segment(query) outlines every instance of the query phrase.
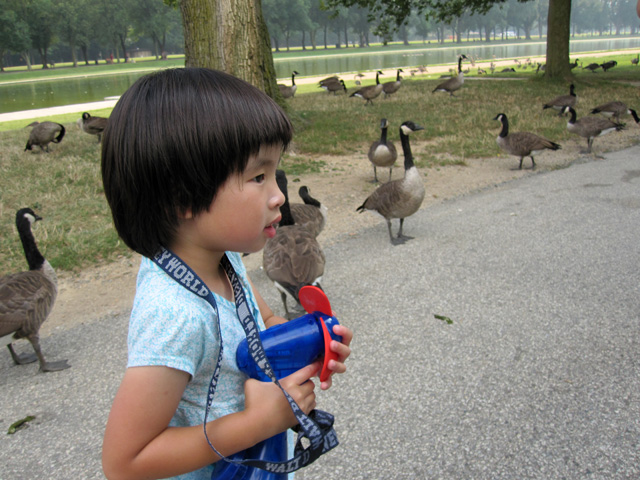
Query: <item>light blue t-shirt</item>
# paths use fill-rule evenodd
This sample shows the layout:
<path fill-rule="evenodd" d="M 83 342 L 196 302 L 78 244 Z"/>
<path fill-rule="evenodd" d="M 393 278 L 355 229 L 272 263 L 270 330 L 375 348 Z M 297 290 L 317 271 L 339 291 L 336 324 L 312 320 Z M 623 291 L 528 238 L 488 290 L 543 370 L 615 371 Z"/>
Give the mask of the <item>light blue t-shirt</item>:
<path fill-rule="evenodd" d="M 218 356 L 220 343 L 215 324 L 215 312 L 209 303 L 176 282 L 151 260 L 143 257 L 138 274 L 136 294 L 130 320 L 128 340 L 128 367 L 147 366 L 166 366 L 189 373 L 191 378 L 171 422 L 170 426 L 190 426 L 203 424 L 209 385 Z M 235 304 L 214 293 L 220 318 L 220 328 L 223 341 L 223 356 L 220 375 L 208 419 L 212 420 L 244 409 L 244 386 L 247 376 L 237 368 L 235 357 L 237 346 L 245 337 L 245 333 L 238 319 Z M 254 295 L 249 284 L 246 270 L 238 253 L 226 252 L 245 291 L 247 302 L 260 329 L 265 329 Z M 177 477 L 182 480 L 210 479 L 213 467 L 209 466 L 195 472 Z M 216 445 L 216 439 L 210 437 L 211 444 Z"/>

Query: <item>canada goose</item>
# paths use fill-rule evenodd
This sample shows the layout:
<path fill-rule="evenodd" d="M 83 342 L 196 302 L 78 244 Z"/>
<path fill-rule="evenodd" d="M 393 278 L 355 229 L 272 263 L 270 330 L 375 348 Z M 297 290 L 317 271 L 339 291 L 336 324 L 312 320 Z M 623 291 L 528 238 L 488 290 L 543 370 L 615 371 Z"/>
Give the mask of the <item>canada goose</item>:
<path fill-rule="evenodd" d="M 595 137 L 602 136 L 613 131 L 619 131 L 625 128 L 623 124 L 615 122 L 605 118 L 593 116 L 594 117 L 583 117 L 576 121 L 576 111 L 571 107 L 566 106 L 562 111 L 571 113 L 567 125 L 567 130 L 571 133 L 587 138 L 588 142 L 588 148 L 584 153 L 591 153 L 592 144 Z"/>
<path fill-rule="evenodd" d="M 593 73 L 599 68 L 601 68 L 601 65 L 596 63 L 592 63 L 584 67 L 581 68 L 589 70 Z"/>
<path fill-rule="evenodd" d="M 383 75 L 383 71 L 377 71 L 376 76 L 376 83 L 377 84 L 363 87 L 358 90 L 350 95 L 350 97 L 359 97 L 366 100 L 365 106 L 369 104 L 373 104 L 372 100 L 378 97 L 382 91 L 382 85 L 379 81 L 379 75 Z"/>
<path fill-rule="evenodd" d="M 98 143 L 100 143 L 102 134 L 107 125 L 108 119 L 103 117 L 95 117 L 91 116 L 88 112 L 84 112 L 78 122 L 82 130 L 86 133 L 94 135 L 97 135 Z"/>
<path fill-rule="evenodd" d="M 604 72 L 616 66 L 617 66 L 617 61 L 613 60 L 612 61 L 608 61 L 600 65 Z"/>
<path fill-rule="evenodd" d="M 334 76 L 327 77 L 319 81 L 318 84 L 321 87 L 326 84 L 329 83 L 339 82 L 340 78 L 339 77 L 334 75 Z"/>
<path fill-rule="evenodd" d="M 294 97 L 297 89 L 297 85 L 295 83 L 295 76 L 299 74 L 297 71 L 293 71 L 291 77 L 292 83 L 291 87 L 283 84 L 278 84 L 278 87 L 283 98 L 285 99 Z"/>
<path fill-rule="evenodd" d="M 576 58 L 575 61 L 569 64 L 570 70 L 572 70 L 578 66 L 578 62 L 579 60 L 580 59 Z"/>
<path fill-rule="evenodd" d="M 507 67 L 507 68 L 502 69 L 500 73 L 509 73 L 516 72 L 516 70 L 515 69 L 511 67 Z"/>
<path fill-rule="evenodd" d="M 41 123 L 34 122 L 28 126 L 33 126 L 26 144 L 25 151 L 32 150 L 32 147 L 36 145 L 40 147 L 42 152 L 43 151 L 49 152 L 49 143 L 60 143 L 65 134 L 65 128 L 62 124 L 46 121 Z"/>
<path fill-rule="evenodd" d="M 570 93 L 567 95 L 561 95 L 556 97 L 543 105 L 543 109 L 553 108 L 560 111 L 558 116 L 562 116 L 563 107 L 566 106 L 574 107 L 576 103 L 577 99 L 575 92 L 575 88 L 574 84 L 570 84 Z"/>
<path fill-rule="evenodd" d="M 301 186 L 298 193 L 304 203 L 290 203 L 290 210 L 296 225 L 303 227 L 316 237 L 320 234 L 326 225 L 328 210 L 326 206 L 322 204 L 316 199 L 310 195 L 309 190 L 307 186 Z"/>
<path fill-rule="evenodd" d="M 425 194 L 424 184 L 419 172 L 414 164 L 409 141 L 409 134 L 415 131 L 425 129 L 411 121 L 406 121 L 400 127 L 400 137 L 403 150 L 405 171 L 404 178 L 387 182 L 376 189 L 356 210 L 361 213 L 366 210 L 374 210 L 384 217 L 387 223 L 390 239 L 393 245 L 401 244 L 412 238 L 402 233 L 404 219 L 413 214 L 421 207 Z M 390 221 L 397 217 L 400 221 L 397 237 L 393 237 Z"/>
<path fill-rule="evenodd" d="M 512 155 L 520 157 L 519 169 L 522 169 L 523 159 L 528 155 L 532 161 L 532 170 L 536 167 L 534 155 L 546 149 L 557 150 L 561 148 L 560 145 L 530 132 L 519 132 L 509 133 L 509 124 L 506 114 L 500 113 L 493 119 L 501 121 L 502 127 L 499 135 L 496 139 L 498 146 L 508 153 Z"/>
<path fill-rule="evenodd" d="M 0 337 L 12 335 L 13 339 L 25 338 L 29 340 L 35 352 L 35 357 L 31 355 L 18 356 L 15 352 L 11 343 L 7 345 L 15 364 L 31 363 L 37 359 L 40 363 L 40 370 L 44 372 L 59 371 L 70 367 L 65 359 L 58 362 L 46 362 L 40 348 L 39 339 L 39 329 L 50 313 L 55 301 L 57 293 L 57 278 L 54 270 L 38 249 L 31 228 L 32 224 L 41 219 L 31 208 L 21 208 L 16 215 L 16 225 L 30 270 L 7 275 L 0 278 Z"/>
<path fill-rule="evenodd" d="M 390 141 L 387 140 L 388 121 L 385 117 L 381 121 L 380 126 L 381 132 L 380 139 L 373 142 L 370 146 L 368 153 L 368 157 L 373 166 L 374 172 L 374 183 L 378 183 L 377 174 L 377 167 L 389 167 L 389 181 L 391 180 L 392 172 L 392 168 L 397 158 L 397 151 L 394 144 Z"/>
<path fill-rule="evenodd" d="M 639 53 L 636 57 L 631 59 L 631 64 L 634 65 L 638 65 L 638 64 L 640 60 L 640 55 Z"/>
<path fill-rule="evenodd" d="M 343 92 L 347 93 L 347 88 L 343 80 L 339 79 L 338 81 L 327 83 L 325 85 L 321 85 L 321 88 L 325 89 L 328 93 L 332 93 L 335 95 L 340 91 L 345 91 Z"/>
<path fill-rule="evenodd" d="M 620 117 L 627 114 L 631 115 L 634 119 L 636 123 L 640 123 L 640 119 L 637 114 L 637 112 L 633 109 L 628 108 L 623 102 L 617 101 L 613 101 L 602 105 L 600 105 L 591 110 L 591 114 L 596 114 L 600 113 L 606 117 L 614 117 L 616 122 L 620 122 Z"/>
<path fill-rule="evenodd" d="M 466 55 L 462 54 L 459 58 L 458 63 L 458 75 L 447 80 L 439 84 L 432 92 L 433 93 L 441 91 L 444 92 L 448 92 L 450 96 L 454 96 L 454 92 L 461 88 L 464 83 L 464 75 L 462 71 L 461 64 L 463 59 L 467 59 Z"/>
<path fill-rule="evenodd" d="M 402 78 L 399 74 L 404 71 L 400 67 L 397 71 L 396 79 L 395 81 L 387 82 L 383 83 L 383 87 L 382 88 L 385 98 L 397 92 L 400 88 L 402 84 Z"/>
<path fill-rule="evenodd" d="M 294 312 L 289 312 L 287 305 L 287 297 L 292 298 L 299 307 L 300 303 L 298 295 L 300 288 L 306 285 L 315 285 L 321 288 L 320 283 L 325 268 L 325 256 L 314 235 L 304 227 L 296 224 L 291 212 L 288 196 L 286 175 L 281 170 L 277 172 L 276 179 L 285 197 L 285 201 L 281 208 L 282 219 L 273 238 L 268 239 L 263 250 L 263 267 L 266 274 L 274 283 L 280 293 L 287 318 L 293 318 Z"/>

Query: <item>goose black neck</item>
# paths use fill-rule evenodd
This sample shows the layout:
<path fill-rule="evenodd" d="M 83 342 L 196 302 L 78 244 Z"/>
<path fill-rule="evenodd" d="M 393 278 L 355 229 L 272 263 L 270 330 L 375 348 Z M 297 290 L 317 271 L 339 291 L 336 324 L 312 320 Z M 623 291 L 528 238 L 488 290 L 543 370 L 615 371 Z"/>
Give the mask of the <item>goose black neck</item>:
<path fill-rule="evenodd" d="M 504 138 L 504 137 L 508 136 L 509 130 L 509 126 L 507 117 L 503 115 L 502 117 L 501 115 L 502 128 L 500 133 L 499 136 Z"/>
<path fill-rule="evenodd" d="M 458 63 L 458 73 L 461 73 L 462 72 L 461 65 L 462 61 L 462 57 L 460 57 Z"/>
<path fill-rule="evenodd" d="M 400 73 L 401 73 L 399 69 L 397 72 L 397 75 L 396 80 L 399 81 L 400 81 Z"/>
<path fill-rule="evenodd" d="M 387 143 L 387 132 L 388 128 L 386 127 L 385 127 L 381 129 L 381 136 L 380 143 L 384 145 L 388 144 Z"/>
<path fill-rule="evenodd" d="M 28 219 L 22 217 L 17 226 L 18 230 L 25 254 L 26 259 L 30 270 L 37 270 L 41 268 L 45 261 L 44 257 L 41 253 L 38 248 L 31 230 L 31 225 Z"/>
<path fill-rule="evenodd" d="M 403 133 L 402 128 L 400 130 L 400 135 L 401 143 L 403 151 L 404 159 L 404 165 L 405 171 L 415 166 L 413 160 L 411 149 L 410 145 L 409 136 Z"/>
<path fill-rule="evenodd" d="M 570 115 L 569 123 L 573 124 L 576 120 L 576 112 L 573 108 L 569 107 L 569 111 Z"/>
<path fill-rule="evenodd" d="M 380 84 L 379 79 L 379 72 L 377 72 L 376 75 L 376 83 L 377 85 Z"/>

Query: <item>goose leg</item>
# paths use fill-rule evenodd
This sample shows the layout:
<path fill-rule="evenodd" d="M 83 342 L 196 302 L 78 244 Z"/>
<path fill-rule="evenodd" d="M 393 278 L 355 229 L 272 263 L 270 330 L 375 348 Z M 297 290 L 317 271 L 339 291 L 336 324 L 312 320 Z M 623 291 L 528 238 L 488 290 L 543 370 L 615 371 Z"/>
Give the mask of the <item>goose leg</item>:
<path fill-rule="evenodd" d="M 28 354 L 18 355 L 13 348 L 12 344 L 8 344 L 7 347 L 9 349 L 11 356 L 13 360 L 16 365 L 22 365 L 32 363 L 38 360 L 38 357 L 34 354 Z"/>
<path fill-rule="evenodd" d="M 521 157 L 520 159 L 519 168 L 521 171 L 523 162 L 524 157 Z"/>
<path fill-rule="evenodd" d="M 377 178 L 377 170 L 375 165 L 373 166 L 374 172 L 374 179 L 373 183 L 377 183 L 379 182 Z"/>
<path fill-rule="evenodd" d="M 394 167 L 390 167 L 389 172 L 389 181 L 391 181 L 392 175 L 392 168 Z"/>
<path fill-rule="evenodd" d="M 45 372 L 51 372 L 58 371 L 70 368 L 70 366 L 67 362 L 67 360 L 63 360 L 56 362 L 47 362 L 42 354 L 39 342 L 39 335 L 35 334 L 28 337 L 34 349 L 40 363 L 40 371 Z"/>
<path fill-rule="evenodd" d="M 530 156 L 530 157 L 532 161 L 532 170 L 535 170 L 536 168 L 536 166 L 535 161 L 533 156 Z"/>
<path fill-rule="evenodd" d="M 395 240 L 394 245 L 397 244 L 402 244 L 406 242 L 406 241 L 414 238 L 414 237 L 403 235 L 402 231 L 403 227 L 404 218 L 400 218 L 400 224 L 398 232 L 397 237 Z"/>

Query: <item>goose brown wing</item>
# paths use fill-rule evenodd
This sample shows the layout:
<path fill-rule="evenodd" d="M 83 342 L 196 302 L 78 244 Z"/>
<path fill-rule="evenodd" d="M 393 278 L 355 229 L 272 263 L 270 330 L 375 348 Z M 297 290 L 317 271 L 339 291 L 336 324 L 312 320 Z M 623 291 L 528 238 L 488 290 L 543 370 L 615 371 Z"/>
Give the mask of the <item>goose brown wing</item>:
<path fill-rule="evenodd" d="M 17 337 L 23 337 L 38 331 L 41 324 L 47 317 L 52 307 L 56 294 L 55 285 L 39 271 L 26 271 L 6 276 L 0 279 L 0 337 L 17 331 Z"/>

